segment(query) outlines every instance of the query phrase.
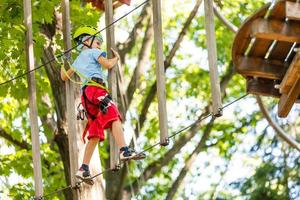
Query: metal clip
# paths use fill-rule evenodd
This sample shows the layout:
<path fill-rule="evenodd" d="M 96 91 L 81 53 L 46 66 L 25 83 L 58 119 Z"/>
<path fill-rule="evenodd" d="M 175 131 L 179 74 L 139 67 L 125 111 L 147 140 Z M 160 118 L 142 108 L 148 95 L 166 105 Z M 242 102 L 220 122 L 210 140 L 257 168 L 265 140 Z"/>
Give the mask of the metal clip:
<path fill-rule="evenodd" d="M 86 113 L 82 105 L 82 103 L 78 103 L 80 104 L 77 106 L 77 120 L 84 120 L 84 116 L 85 118 Z"/>

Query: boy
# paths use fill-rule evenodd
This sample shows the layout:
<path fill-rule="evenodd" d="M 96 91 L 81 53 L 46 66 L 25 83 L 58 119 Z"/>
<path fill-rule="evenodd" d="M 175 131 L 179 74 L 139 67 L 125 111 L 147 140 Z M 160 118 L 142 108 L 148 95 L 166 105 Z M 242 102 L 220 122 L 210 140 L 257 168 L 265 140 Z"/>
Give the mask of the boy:
<path fill-rule="evenodd" d="M 119 59 L 119 55 L 116 51 L 112 49 L 114 58 L 110 59 L 106 59 L 106 52 L 101 51 L 100 47 L 103 42 L 102 36 L 93 27 L 85 26 L 77 29 L 74 34 L 73 39 L 80 45 L 76 48 L 81 52 L 73 63 L 71 68 L 67 71 L 61 70 L 61 77 L 64 81 L 71 77 L 76 70 L 83 83 L 81 100 L 88 117 L 88 122 L 83 135 L 83 141 L 86 134 L 88 134 L 88 142 L 85 149 L 82 165 L 76 174 L 76 177 L 90 184 L 92 184 L 89 168 L 89 163 L 96 146 L 99 142 L 104 140 L 104 129 L 110 128 L 117 145 L 120 149 L 120 160 L 138 159 L 142 159 L 144 155 L 137 155 L 137 153 L 126 145 L 124 138 L 120 115 L 116 105 L 112 100 L 105 87 L 104 76 L 102 72 L 102 68 L 109 69 L 116 65 Z"/>

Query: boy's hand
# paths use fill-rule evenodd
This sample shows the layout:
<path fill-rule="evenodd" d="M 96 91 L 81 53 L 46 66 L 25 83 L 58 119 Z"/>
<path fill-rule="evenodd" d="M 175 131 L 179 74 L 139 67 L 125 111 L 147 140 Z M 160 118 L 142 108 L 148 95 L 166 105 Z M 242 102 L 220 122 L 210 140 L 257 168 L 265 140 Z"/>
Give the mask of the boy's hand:
<path fill-rule="evenodd" d="M 117 51 L 115 51 L 112 47 L 111 50 L 113 54 L 113 56 L 118 58 L 118 60 L 120 60 L 120 56 Z"/>

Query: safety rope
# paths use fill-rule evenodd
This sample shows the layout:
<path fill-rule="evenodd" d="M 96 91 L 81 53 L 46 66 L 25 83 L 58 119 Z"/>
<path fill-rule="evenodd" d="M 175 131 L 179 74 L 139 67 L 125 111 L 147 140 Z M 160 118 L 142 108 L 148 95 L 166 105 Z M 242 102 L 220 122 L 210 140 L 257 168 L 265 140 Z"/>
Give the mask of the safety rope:
<path fill-rule="evenodd" d="M 65 57 L 67 59 L 65 60 L 70 67 L 81 79 L 85 79 L 87 81 L 84 83 L 80 81 L 73 80 L 68 74 L 63 64 L 61 64 L 61 68 L 63 71 L 63 72 L 67 77 L 70 81 L 76 84 L 84 86 L 84 85 L 93 86 L 99 87 L 107 91 L 109 91 L 108 88 L 103 85 L 100 85 L 102 84 L 96 82 L 90 78 L 81 73 L 73 67 L 72 66 L 69 59 Z"/>
<path fill-rule="evenodd" d="M 60 54 L 49 60 L 45 63 L 33 69 L 27 71 L 8 80 L 1 83 L 0 82 L 0 86 L 7 84 L 15 80 L 23 77 L 30 73 L 39 69 L 57 60 L 57 58 L 60 58 L 78 47 L 80 45 L 78 44 Z M 126 17 L 133 12 L 138 9 L 142 6 L 150 1 L 151 0 L 146 0 L 131 10 L 127 13 L 122 16 L 111 23 L 99 31 L 95 33 L 96 34 L 90 36 L 90 37 L 85 40 L 87 40 L 95 36 L 105 30 L 112 26 L 119 21 Z"/>
<path fill-rule="evenodd" d="M 195 125 L 208 118 L 211 116 L 214 117 L 212 112 L 203 117 L 199 119 L 198 119 L 189 125 L 176 132 L 167 138 L 170 139 L 183 132 L 184 131 L 189 129 Z M 77 184 L 74 186 L 70 185 L 66 187 L 59 189 L 44 195 L 40 197 L 36 197 L 32 199 L 36 200 L 41 200 L 47 197 L 56 193 L 58 193 L 68 189 L 77 189 L 83 181 L 82 180 L 75 183 Z M 240 97 L 227 104 L 220 109 L 222 109 L 226 108 L 231 105 L 248 96 L 248 94 L 245 94 Z M 114 169 L 107 168 L 101 172 L 91 177 L 91 179 L 93 179 L 105 173 L 109 172 L 113 172 L 116 170 Z M 138 153 L 137 156 L 146 152 L 159 145 L 161 143 L 159 142 L 158 142 Z M 126 162 L 125 160 L 124 162 Z"/>

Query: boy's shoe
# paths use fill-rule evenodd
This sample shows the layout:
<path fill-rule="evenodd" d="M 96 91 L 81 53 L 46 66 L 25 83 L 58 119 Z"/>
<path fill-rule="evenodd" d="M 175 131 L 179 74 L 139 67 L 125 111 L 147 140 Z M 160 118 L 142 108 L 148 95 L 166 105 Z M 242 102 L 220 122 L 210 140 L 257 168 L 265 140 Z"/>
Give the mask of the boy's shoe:
<path fill-rule="evenodd" d="M 144 159 L 146 155 L 143 153 L 138 153 L 133 149 L 129 147 L 122 147 L 120 150 L 120 160 L 122 161 L 126 161 L 131 159 L 135 160 L 139 160 Z"/>
<path fill-rule="evenodd" d="M 93 181 L 89 171 L 86 171 L 80 168 L 77 172 L 75 176 L 79 179 L 80 179 L 84 182 L 90 185 L 93 185 L 94 183 L 94 181 Z"/>

